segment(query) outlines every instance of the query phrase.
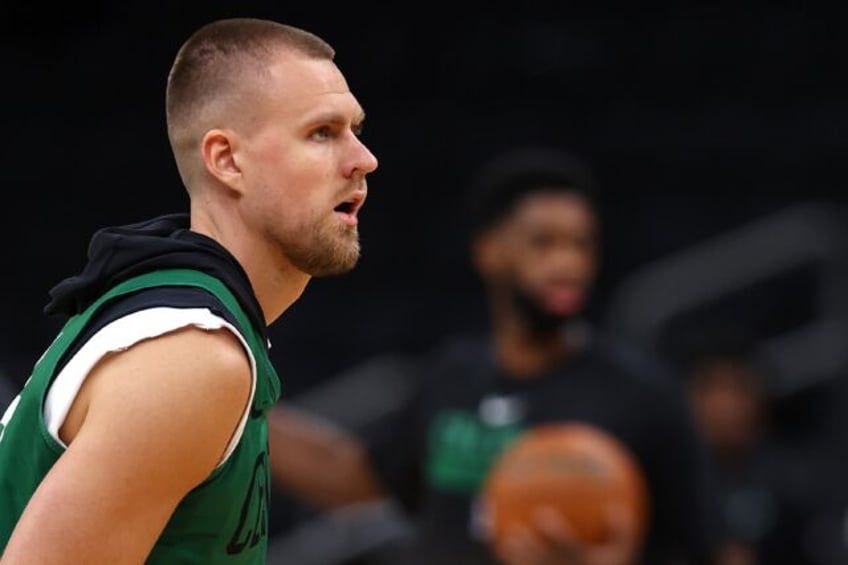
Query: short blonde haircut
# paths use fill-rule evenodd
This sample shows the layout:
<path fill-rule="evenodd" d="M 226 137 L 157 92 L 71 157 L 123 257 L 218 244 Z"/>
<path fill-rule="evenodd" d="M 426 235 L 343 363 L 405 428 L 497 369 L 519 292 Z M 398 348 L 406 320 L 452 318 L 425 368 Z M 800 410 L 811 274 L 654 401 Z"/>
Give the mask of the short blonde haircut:
<path fill-rule="evenodd" d="M 197 127 L 203 125 L 203 120 L 199 120 L 213 103 L 238 97 L 260 78 L 265 75 L 269 58 L 277 48 L 286 48 L 311 58 L 333 60 L 336 51 L 326 41 L 312 33 L 296 27 L 268 20 L 252 18 L 230 18 L 216 21 L 205 25 L 192 34 L 179 49 L 168 75 L 166 94 L 166 119 L 169 139 L 177 159 L 177 164 L 185 178 L 179 150 L 188 143 L 199 141 Z"/>

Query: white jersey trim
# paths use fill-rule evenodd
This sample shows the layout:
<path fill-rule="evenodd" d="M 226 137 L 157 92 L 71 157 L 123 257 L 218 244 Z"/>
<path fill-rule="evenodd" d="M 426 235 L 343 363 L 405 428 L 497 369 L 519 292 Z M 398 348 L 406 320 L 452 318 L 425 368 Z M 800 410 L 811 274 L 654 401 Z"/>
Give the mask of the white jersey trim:
<path fill-rule="evenodd" d="M 68 448 L 59 437 L 59 431 L 85 379 L 97 363 L 107 354 L 124 350 L 146 339 L 157 337 L 175 330 L 191 326 L 207 330 L 227 329 L 235 335 L 244 347 L 250 361 L 252 378 L 250 396 L 237 428 L 218 465 L 222 465 L 234 451 L 244 431 L 255 393 L 257 378 L 256 360 L 244 337 L 232 324 L 205 308 L 152 307 L 134 312 L 111 322 L 96 332 L 67 363 L 51 384 L 44 404 L 44 419 L 50 435 L 63 447 Z"/>

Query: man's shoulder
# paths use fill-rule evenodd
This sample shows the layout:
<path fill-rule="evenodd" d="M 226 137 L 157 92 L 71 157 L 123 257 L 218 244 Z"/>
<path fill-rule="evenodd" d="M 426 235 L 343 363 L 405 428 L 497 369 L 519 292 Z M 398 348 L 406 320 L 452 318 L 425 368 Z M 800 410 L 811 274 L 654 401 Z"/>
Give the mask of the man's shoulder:
<path fill-rule="evenodd" d="M 94 317 L 92 325 L 102 327 L 112 321 L 132 313 L 147 309 L 162 307 L 187 309 L 188 308 L 205 308 L 239 327 L 235 317 L 218 297 L 202 288 L 190 286 L 161 286 L 147 288 L 128 295 L 122 296 L 108 304 Z"/>
<path fill-rule="evenodd" d="M 188 286 L 182 287 L 161 286 L 142 289 L 132 293 L 120 296 L 103 305 L 88 321 L 70 345 L 58 365 L 63 366 L 66 361 L 71 358 L 94 336 L 119 320 L 124 319 L 133 314 L 161 307 L 206 309 L 216 316 L 225 320 L 236 328 L 240 328 L 239 322 L 217 297 L 201 288 Z"/>

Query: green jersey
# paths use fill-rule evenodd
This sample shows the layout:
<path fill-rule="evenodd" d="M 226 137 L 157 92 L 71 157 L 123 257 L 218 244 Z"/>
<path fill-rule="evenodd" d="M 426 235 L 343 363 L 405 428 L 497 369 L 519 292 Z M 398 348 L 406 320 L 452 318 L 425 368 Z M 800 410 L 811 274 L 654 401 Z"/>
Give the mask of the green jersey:
<path fill-rule="evenodd" d="M 265 340 L 226 286 L 216 278 L 191 269 L 169 269 L 147 273 L 119 284 L 83 311 L 69 319 L 58 336 L 38 361 L 21 393 L 10 405 L 0 421 L 0 554 L 5 547 L 20 516 L 39 484 L 65 450 L 47 429 L 44 416 L 45 398 L 63 357 L 96 313 L 116 298 L 159 286 L 196 286 L 214 295 L 238 323 L 238 328 L 255 361 L 255 392 L 242 435 L 229 457 L 202 483 L 185 496 L 172 515 L 146 561 L 150 564 L 264 564 L 266 558 L 270 477 L 266 412 L 279 398 L 280 383 L 268 356 Z"/>

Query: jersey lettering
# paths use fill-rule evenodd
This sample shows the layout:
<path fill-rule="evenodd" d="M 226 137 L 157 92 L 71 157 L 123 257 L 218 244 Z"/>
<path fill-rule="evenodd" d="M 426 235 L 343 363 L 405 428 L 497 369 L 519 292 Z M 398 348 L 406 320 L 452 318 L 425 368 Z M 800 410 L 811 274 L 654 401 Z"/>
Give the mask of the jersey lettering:
<path fill-rule="evenodd" d="M 268 508 L 270 493 L 268 482 L 268 474 L 267 453 L 261 452 L 257 458 L 254 468 L 253 476 L 249 485 L 241 510 L 238 525 L 227 547 L 228 554 L 238 554 L 257 545 L 261 539 L 267 535 Z"/>

